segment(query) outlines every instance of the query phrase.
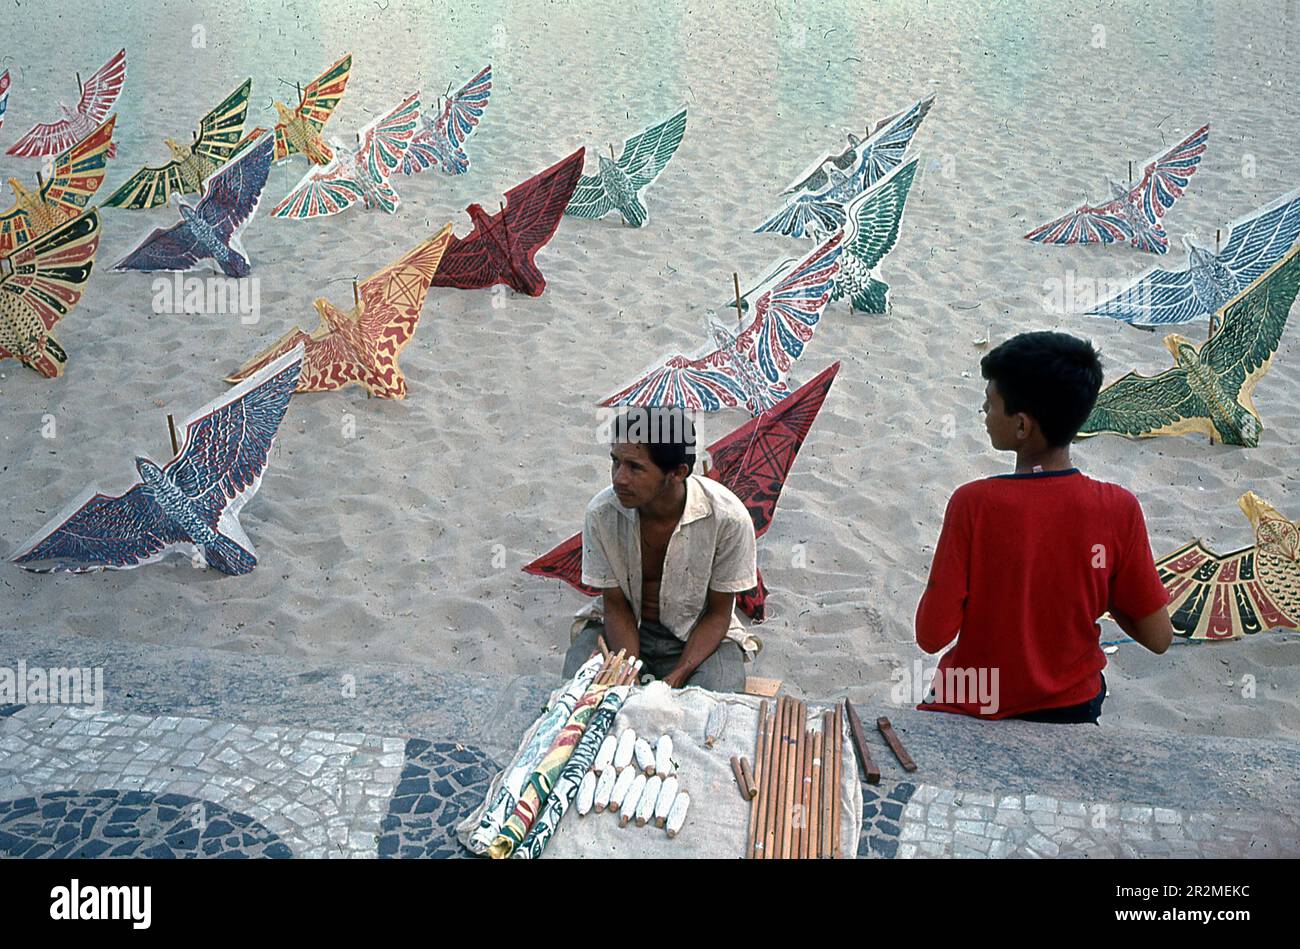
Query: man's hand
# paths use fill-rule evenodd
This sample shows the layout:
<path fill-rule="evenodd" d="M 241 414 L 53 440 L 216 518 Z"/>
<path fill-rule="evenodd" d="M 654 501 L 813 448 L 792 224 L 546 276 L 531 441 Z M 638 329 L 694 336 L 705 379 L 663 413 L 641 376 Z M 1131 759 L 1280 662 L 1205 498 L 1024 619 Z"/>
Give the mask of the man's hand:
<path fill-rule="evenodd" d="M 613 652 L 624 651 L 626 656 L 640 656 L 640 635 L 635 615 L 629 602 L 618 587 L 602 590 L 602 598 L 605 634 L 609 649 Z"/>
<path fill-rule="evenodd" d="M 699 666 L 713 654 L 726 636 L 733 614 L 735 594 L 718 592 L 710 589 L 707 595 L 707 604 L 704 612 L 689 635 L 684 649 L 675 667 L 662 681 L 674 688 L 682 688 Z"/>

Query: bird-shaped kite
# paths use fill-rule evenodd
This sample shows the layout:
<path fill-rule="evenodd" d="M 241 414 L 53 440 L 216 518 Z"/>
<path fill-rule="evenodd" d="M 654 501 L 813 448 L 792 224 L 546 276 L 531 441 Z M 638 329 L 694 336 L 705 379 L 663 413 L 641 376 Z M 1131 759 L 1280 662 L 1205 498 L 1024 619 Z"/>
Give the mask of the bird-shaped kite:
<path fill-rule="evenodd" d="M 932 95 L 915 103 L 908 109 L 880 122 L 865 141 L 850 134 L 848 148 L 836 155 L 826 155 L 819 159 L 785 190 L 790 196 L 782 209 L 755 229 L 755 233 L 776 232 L 790 236 L 820 239 L 846 226 L 846 206 L 866 189 L 871 187 L 901 164 L 913 136 L 935 101 Z"/>
<path fill-rule="evenodd" d="M 48 232 L 66 220 L 82 214 L 104 178 L 116 117 L 112 116 L 89 136 L 54 158 L 49 179 L 37 174 L 38 186 L 34 193 L 26 190 L 16 178 L 10 178 L 9 182 L 17 201 L 8 211 L 0 215 L 0 257 L 8 257 L 17 246 Z"/>
<path fill-rule="evenodd" d="M 240 240 L 242 230 L 254 215 L 269 174 L 274 142 L 272 135 L 263 133 L 258 141 L 208 179 L 202 197 L 194 208 L 178 200 L 181 223 L 155 230 L 133 251 L 112 269 L 116 271 L 188 271 L 205 259 L 211 259 L 227 277 L 242 278 L 251 273 L 251 264 Z"/>
<path fill-rule="evenodd" d="M 9 72 L 6 69 L 0 76 L 0 128 L 2 128 L 4 123 L 5 115 L 7 111 L 10 82 Z"/>
<path fill-rule="evenodd" d="M 1147 327 L 1183 323 L 1211 315 L 1268 269 L 1300 239 L 1300 188 L 1230 224 L 1228 241 L 1221 252 L 1198 246 L 1188 237 L 1183 238 L 1188 255 L 1188 267 L 1180 272 L 1151 267 L 1119 293 L 1087 311 L 1088 315 L 1105 316 L 1138 326 Z"/>
<path fill-rule="evenodd" d="M 452 96 L 448 96 L 436 118 L 431 118 L 428 111 L 421 116 L 421 125 L 402 161 L 401 169 L 404 174 L 411 175 L 435 166 L 445 174 L 454 175 L 461 174 L 469 170 L 470 162 L 463 145 L 477 125 L 489 101 L 492 79 L 492 68 L 490 64 Z"/>
<path fill-rule="evenodd" d="M 299 392 L 331 391 L 351 385 L 365 386 L 373 397 L 404 399 L 407 390 L 406 381 L 396 360 L 414 333 L 434 273 L 451 237 L 450 223 L 407 255 L 355 287 L 355 307 L 349 312 L 341 311 L 322 297 L 314 302 L 321 324 L 309 335 L 296 327 L 226 379 L 238 383 L 296 346 L 305 346 L 304 368 L 296 386 Z"/>
<path fill-rule="evenodd" d="M 299 349 L 285 355 L 235 389 L 198 410 L 185 423 L 184 441 L 175 457 L 162 468 L 142 456 L 134 460 L 139 479 L 120 495 L 106 495 L 91 487 L 57 515 L 9 559 L 26 569 L 38 572 L 84 572 L 103 569 L 129 569 L 158 560 L 172 550 L 190 548 L 192 558 L 229 575 L 247 574 L 258 564 L 253 548 L 238 519 L 241 508 L 257 492 L 269 461 L 271 449 L 301 369 L 302 353 Z"/>
<path fill-rule="evenodd" d="M 335 63 L 302 90 L 298 106 L 292 110 L 280 102 L 274 102 L 280 120 L 274 128 L 275 142 L 275 162 L 281 162 L 296 154 L 303 154 L 312 164 L 325 165 L 332 159 L 333 153 L 320 134 L 344 94 L 350 74 L 352 59 L 350 52 Z"/>
<path fill-rule="evenodd" d="M 1178 365 L 1150 378 L 1131 372 L 1102 390 L 1079 435 L 1086 436 L 1107 432 L 1136 438 L 1201 432 L 1220 439 L 1226 444 L 1255 448 L 1263 427 L 1251 394 L 1268 368 L 1277 349 L 1300 284 L 1300 244 L 1296 245 L 1277 263 L 1218 312 L 1219 331 L 1201 346 L 1175 333 L 1165 337 L 1165 343 Z"/>
<path fill-rule="evenodd" d="M 641 132 L 627 140 L 617 160 L 613 159 L 613 147 L 609 158 L 598 154 L 598 174 L 582 176 L 565 211 L 568 215 L 593 219 L 600 218 L 613 211 L 618 211 L 626 224 L 639 228 L 646 223 L 648 212 L 640 196 L 664 169 L 673 156 L 682 139 L 686 126 L 687 112 L 684 108 L 673 116 Z"/>
<path fill-rule="evenodd" d="M 1300 629 L 1300 522 L 1292 522 L 1252 492 L 1244 493 L 1238 503 L 1255 531 L 1255 545 L 1223 555 L 1216 554 L 1197 539 L 1160 560 L 1156 565 L 1162 581 L 1170 593 L 1169 611 L 1174 630 L 1193 639 L 1225 640 L 1276 628 Z"/>
<path fill-rule="evenodd" d="M 881 261 L 894 247 L 907 198 L 915 178 L 918 161 L 914 159 L 904 165 L 900 165 L 852 201 L 846 208 L 847 222 L 839 273 L 834 282 L 831 294 L 831 302 L 847 297 L 853 310 L 874 314 L 886 313 L 888 285 L 873 276 Z"/>
<path fill-rule="evenodd" d="M 32 128 L 7 150 L 8 154 L 23 157 L 38 157 L 59 154 L 94 133 L 108 115 L 123 87 L 126 71 L 126 54 L 123 48 L 83 84 L 78 76 L 80 98 L 75 112 L 60 103 L 63 118 L 49 124 L 39 123 Z M 111 145 L 107 157 L 114 157 L 117 151 Z"/>
<path fill-rule="evenodd" d="M 762 538 L 770 526 L 783 486 L 799 450 L 814 422 L 840 366 L 838 361 L 792 393 L 774 408 L 749 421 L 708 447 L 713 467 L 705 467 L 704 474 L 727 486 L 745 504 L 753 521 L 756 537 Z M 597 596 L 600 591 L 581 583 L 582 536 L 580 532 L 522 569 L 527 573 L 559 579 L 588 596 Z M 755 622 L 763 622 L 767 590 L 759 574 L 757 589 L 737 596 L 737 605 Z"/>
<path fill-rule="evenodd" d="M 1128 242 L 1133 248 L 1163 255 L 1168 250 L 1168 237 L 1162 226 L 1162 216 L 1185 191 L 1207 147 L 1209 128 L 1207 124 L 1167 151 L 1148 160 L 1142 178 L 1136 186 L 1126 186 L 1109 179 L 1111 200 L 1096 206 L 1088 204 L 1087 196 L 1078 208 L 1025 234 L 1025 238 L 1034 242 L 1059 244 Z"/>
<path fill-rule="evenodd" d="M 585 149 L 580 148 L 573 154 L 506 192 L 504 204 L 496 215 L 488 215 L 478 203 L 470 204 L 466 210 L 474 224 L 473 230 L 464 238 L 453 237 L 433 280 L 433 286 L 478 289 L 505 284 L 517 292 L 539 297 L 547 283 L 534 262 L 535 255 L 553 236 L 580 176 Z"/>
<path fill-rule="evenodd" d="M 312 168 L 300 182 L 273 210 L 274 217 L 301 219 L 337 214 L 361 200 L 367 209 L 377 207 L 390 214 L 400 205 L 400 198 L 390 183 L 390 178 L 400 164 L 417 128 L 420 106 L 419 93 L 410 96 L 390 113 L 368 124 L 357 136 L 358 144 L 355 152 L 336 142 L 334 158 L 323 168 Z"/>
<path fill-rule="evenodd" d="M 68 356 L 52 335 L 53 327 L 76 306 L 91 273 L 100 235 L 100 222 L 97 210 L 92 210 L 17 248 L 10 257 L 0 260 L 0 360 L 12 357 L 49 379 L 61 375 Z"/>
<path fill-rule="evenodd" d="M 164 141 L 172 156 L 171 160 L 159 167 L 143 167 L 104 202 L 106 206 L 134 209 L 148 209 L 169 203 L 173 194 L 182 195 L 199 193 L 204 182 L 257 135 L 257 131 L 242 139 L 251 85 L 250 78 L 202 119 L 191 143 L 186 145 L 169 138 Z"/>
<path fill-rule="evenodd" d="M 801 261 L 786 261 L 747 296 L 755 299 L 751 308 L 746 298 L 739 301 L 742 313 L 753 313 L 753 319 L 737 334 L 711 310 L 708 317 L 715 344 L 691 357 L 679 355 L 660 361 L 630 385 L 598 403 L 604 406 L 626 405 L 676 407 L 712 413 L 726 407 L 744 406 L 754 417 L 760 415 L 789 395 L 786 377 L 793 362 L 802 355 L 830 299 L 832 285 L 840 271 L 842 233 L 838 233 Z"/>

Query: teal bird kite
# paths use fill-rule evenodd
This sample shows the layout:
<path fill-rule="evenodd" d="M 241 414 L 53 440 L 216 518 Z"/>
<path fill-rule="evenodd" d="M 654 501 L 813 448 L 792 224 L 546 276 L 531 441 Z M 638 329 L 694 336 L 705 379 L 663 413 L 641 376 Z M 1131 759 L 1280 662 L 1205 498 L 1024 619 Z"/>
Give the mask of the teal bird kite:
<path fill-rule="evenodd" d="M 627 140 L 618 158 L 609 157 L 599 156 L 599 169 L 596 174 L 582 176 L 565 211 L 566 215 L 593 219 L 600 218 L 613 211 L 618 211 L 629 226 L 640 227 L 646 222 L 648 213 L 641 194 L 665 168 L 681 141 L 685 131 L 687 114 L 685 108 L 672 117 L 647 129 Z"/>
<path fill-rule="evenodd" d="M 874 276 L 882 260 L 895 246 L 907 198 L 916 175 L 918 158 L 896 168 L 852 201 L 846 209 L 846 238 L 839 274 L 832 285 L 831 302 L 848 297 L 853 310 L 874 314 L 885 314 L 889 286 Z"/>

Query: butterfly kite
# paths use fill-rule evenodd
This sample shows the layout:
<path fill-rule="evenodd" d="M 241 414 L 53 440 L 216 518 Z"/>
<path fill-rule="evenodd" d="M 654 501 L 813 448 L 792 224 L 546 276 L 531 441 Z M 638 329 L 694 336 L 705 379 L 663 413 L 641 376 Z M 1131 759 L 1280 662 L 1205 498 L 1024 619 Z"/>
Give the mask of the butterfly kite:
<path fill-rule="evenodd" d="M 92 270 L 100 235 L 100 221 L 97 210 L 92 210 L 21 246 L 0 263 L 0 359 L 15 358 L 48 379 L 61 375 L 68 356 L 52 335 L 54 326 L 76 306 Z"/>
<path fill-rule="evenodd" d="M 839 273 L 833 284 L 831 302 L 848 297 L 852 309 L 873 314 L 886 313 L 888 285 L 873 276 L 884 257 L 895 247 L 906 201 L 915 177 L 918 161 L 914 159 L 908 163 L 897 167 L 851 202 L 846 209 L 847 221 Z"/>
<path fill-rule="evenodd" d="M 1237 502 L 1255 531 L 1255 545 L 1222 555 L 1216 554 L 1197 539 L 1161 559 L 1155 566 L 1170 595 L 1169 611 L 1174 630 L 1193 639 L 1223 640 L 1277 628 L 1300 629 L 1300 523 L 1288 519 L 1252 492 L 1244 493 Z"/>
<path fill-rule="evenodd" d="M 275 142 L 275 162 L 281 162 L 296 154 L 303 154 L 312 164 L 325 165 L 333 158 L 333 153 L 320 134 L 342 97 L 349 79 L 352 60 L 351 54 L 347 54 L 331 66 L 302 90 L 298 106 L 292 110 L 278 101 L 274 103 L 280 120 L 274 128 Z"/>
<path fill-rule="evenodd" d="M 16 178 L 8 179 L 17 201 L 8 211 L 0 215 L 0 257 L 7 257 L 19 246 L 50 231 L 66 220 L 81 215 L 104 179 L 116 116 L 112 116 L 89 136 L 54 158 L 49 178 L 38 175 L 38 186 L 35 192 L 28 192 Z"/>
<path fill-rule="evenodd" d="M 159 167 L 143 167 L 105 201 L 105 205 L 130 209 L 148 209 L 169 203 L 173 195 L 199 194 L 205 181 L 259 134 L 259 130 L 242 139 L 251 85 L 249 79 L 202 119 L 191 143 L 186 145 L 169 138 L 164 141 L 172 156 L 170 161 Z"/>
<path fill-rule="evenodd" d="M 239 511 L 260 487 L 274 441 L 298 377 L 302 358 L 301 349 L 288 353 L 233 390 L 200 409 L 186 421 L 184 441 L 177 455 L 162 468 L 142 456 L 134 459 L 139 478 L 123 493 L 109 496 L 91 487 L 61 512 L 9 559 L 26 569 L 38 572 L 84 572 L 101 569 L 129 569 L 156 561 L 175 549 L 192 549 L 194 559 L 229 575 L 247 574 L 258 564 L 253 548 L 238 519 Z"/>
<path fill-rule="evenodd" d="M 755 229 L 755 233 L 774 232 L 789 236 L 821 239 L 846 226 L 846 208 L 852 200 L 879 181 L 901 164 L 912 138 L 935 101 L 933 95 L 917 102 L 906 111 L 881 121 L 865 141 L 851 135 L 849 147 L 837 155 L 826 155 L 819 159 L 785 190 L 790 196 L 782 209 Z"/>
<path fill-rule="evenodd" d="M 756 537 L 761 538 L 769 528 L 784 484 L 798 452 L 814 421 L 841 365 L 837 362 L 792 393 L 773 409 L 748 422 L 708 447 L 713 466 L 704 473 L 731 489 L 746 506 L 753 521 Z M 522 569 L 529 574 L 560 579 L 587 596 L 597 596 L 600 591 L 581 583 L 582 538 L 580 532 Z M 767 591 L 759 574 L 757 589 L 737 596 L 737 605 L 755 622 L 763 622 Z"/>
<path fill-rule="evenodd" d="M 1300 192 L 1299 188 L 1230 225 L 1228 240 L 1220 253 L 1198 246 L 1187 236 L 1184 241 L 1188 256 L 1188 268 L 1176 271 L 1153 267 L 1144 272 L 1129 286 L 1116 295 L 1087 311 L 1088 315 L 1108 317 L 1142 327 L 1150 327 L 1188 322 L 1214 313 L 1267 270 L 1300 239 Z"/>
<path fill-rule="evenodd" d="M 205 259 L 211 259 L 227 277 L 242 278 L 251 274 L 251 264 L 240 240 L 241 231 L 253 217 L 268 177 L 274 141 L 271 135 L 263 133 L 256 143 L 208 179 L 202 197 L 194 208 L 178 200 L 181 222 L 168 228 L 155 230 L 131 253 L 113 268 L 117 271 L 188 271 Z"/>
<path fill-rule="evenodd" d="M 274 217 L 301 219 L 337 214 L 360 201 L 368 208 L 379 208 L 390 214 L 395 212 L 401 200 L 388 180 L 400 164 L 415 132 L 419 118 L 420 103 L 418 93 L 410 96 L 390 113 L 367 125 L 358 135 L 358 147 L 354 152 L 336 143 L 334 158 L 323 168 L 312 168 L 302 180 L 273 210 Z"/>
<path fill-rule="evenodd" d="M 303 369 L 296 386 L 299 392 L 337 390 L 353 384 L 363 386 L 375 397 L 401 399 L 407 394 L 406 380 L 397 363 L 399 354 L 413 336 L 431 281 L 452 234 L 450 224 L 398 261 L 360 283 L 356 291 L 356 306 L 349 312 L 343 312 L 321 297 L 314 304 L 320 316 L 320 326 L 309 335 L 296 327 L 229 377 L 228 383 L 243 380 L 297 346 L 305 347 Z"/>
<path fill-rule="evenodd" d="M 0 76 L 0 128 L 2 128 L 4 123 L 5 115 L 7 111 L 10 82 L 9 70 L 5 70 Z"/>
<path fill-rule="evenodd" d="M 565 211 L 567 215 L 594 219 L 618 210 L 625 223 L 637 228 L 645 225 L 648 213 L 640 195 L 664 169 L 673 156 L 684 135 L 687 113 L 683 110 L 627 140 L 617 160 L 610 156 L 598 155 L 599 169 L 597 174 L 582 176 Z"/>
<path fill-rule="evenodd" d="M 584 149 L 580 148 L 570 156 L 506 192 L 504 205 L 497 214 L 488 215 L 478 203 L 470 204 L 466 210 L 474 224 L 473 230 L 463 238 L 453 237 L 433 281 L 434 286 L 464 289 L 481 289 L 504 283 L 517 292 L 539 297 L 547 283 L 534 262 L 535 255 L 553 236 L 580 176 L 583 164 Z"/>
<path fill-rule="evenodd" d="M 1085 202 L 1074 210 L 1029 232 L 1023 237 L 1034 242 L 1059 244 L 1127 242 L 1136 249 L 1164 255 L 1168 248 L 1168 237 L 1162 226 L 1162 216 L 1185 191 L 1207 147 L 1209 128 L 1207 124 L 1167 151 L 1148 160 L 1142 177 L 1136 186 L 1127 187 L 1110 179 L 1111 200 L 1096 207 Z"/>
<path fill-rule="evenodd" d="M 34 126 L 7 150 L 8 154 L 23 157 L 37 157 L 55 155 L 64 152 L 96 131 L 111 110 L 123 87 L 126 71 L 126 54 L 123 48 L 83 84 L 78 77 L 80 96 L 75 112 L 60 102 L 61 119 L 49 124 L 41 123 Z M 108 158 L 116 155 L 115 147 L 109 146 Z M 4 97 L 5 90 L 0 88 L 0 98 Z"/>
<path fill-rule="evenodd" d="M 434 166 L 447 175 L 463 174 L 469 169 L 470 161 L 464 150 L 464 143 L 476 128 L 489 100 L 492 83 L 492 72 L 489 64 L 454 95 L 448 97 L 437 117 L 431 119 L 427 112 L 421 116 L 421 124 L 402 160 L 401 171 L 408 176 Z"/>
<path fill-rule="evenodd" d="M 743 405 L 754 417 L 770 409 L 790 393 L 785 380 L 793 361 L 802 355 L 830 299 L 833 284 L 840 270 L 843 233 L 838 233 L 801 261 L 786 261 L 746 297 L 754 297 L 753 319 L 736 335 L 713 313 L 709 313 L 714 346 L 690 357 L 679 354 L 658 363 L 629 386 L 599 402 L 604 406 L 632 405 L 674 407 L 707 412 Z M 750 312 L 747 300 L 742 300 L 742 312 Z"/>
<path fill-rule="evenodd" d="M 1220 439 L 1226 444 L 1255 448 L 1263 427 L 1251 396 L 1257 383 L 1266 372 L 1277 349 L 1300 284 L 1300 245 L 1296 245 L 1272 268 L 1221 309 L 1217 315 L 1220 328 L 1208 341 L 1199 345 L 1175 333 L 1164 337 L 1177 365 L 1151 378 L 1130 372 L 1101 391 L 1094 408 L 1080 432 L 1081 437 L 1106 432 L 1140 438 L 1201 432 Z"/>

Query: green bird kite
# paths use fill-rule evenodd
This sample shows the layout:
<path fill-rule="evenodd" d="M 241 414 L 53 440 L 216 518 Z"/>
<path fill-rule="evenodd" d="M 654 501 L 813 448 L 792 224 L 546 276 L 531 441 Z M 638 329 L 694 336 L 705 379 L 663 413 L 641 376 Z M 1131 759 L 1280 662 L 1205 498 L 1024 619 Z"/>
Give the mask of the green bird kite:
<path fill-rule="evenodd" d="M 1178 365 L 1151 378 L 1131 372 L 1102 390 L 1094 408 L 1080 432 L 1081 438 L 1105 432 L 1134 437 L 1203 433 L 1233 446 L 1256 447 L 1263 427 L 1252 398 L 1254 387 L 1266 372 L 1277 349 L 1300 284 L 1300 243 L 1295 246 L 1278 262 L 1217 312 L 1219 331 L 1201 346 L 1176 333 L 1165 336 L 1165 343 Z"/>
<path fill-rule="evenodd" d="M 840 270 L 833 284 L 830 298 L 832 302 L 847 297 L 853 310 L 882 315 L 886 312 L 888 285 L 872 276 L 883 259 L 895 246 L 907 198 L 916 175 L 918 159 L 913 160 L 897 167 L 852 201 L 846 209 L 846 237 Z"/>
<path fill-rule="evenodd" d="M 634 227 L 641 227 L 646 221 L 648 213 L 640 195 L 664 169 L 680 144 L 686 127 L 686 108 L 667 120 L 647 129 L 627 140 L 617 161 L 611 157 L 599 156 L 598 174 L 582 176 L 565 211 L 566 215 L 595 219 L 617 210 L 626 223 Z"/>

